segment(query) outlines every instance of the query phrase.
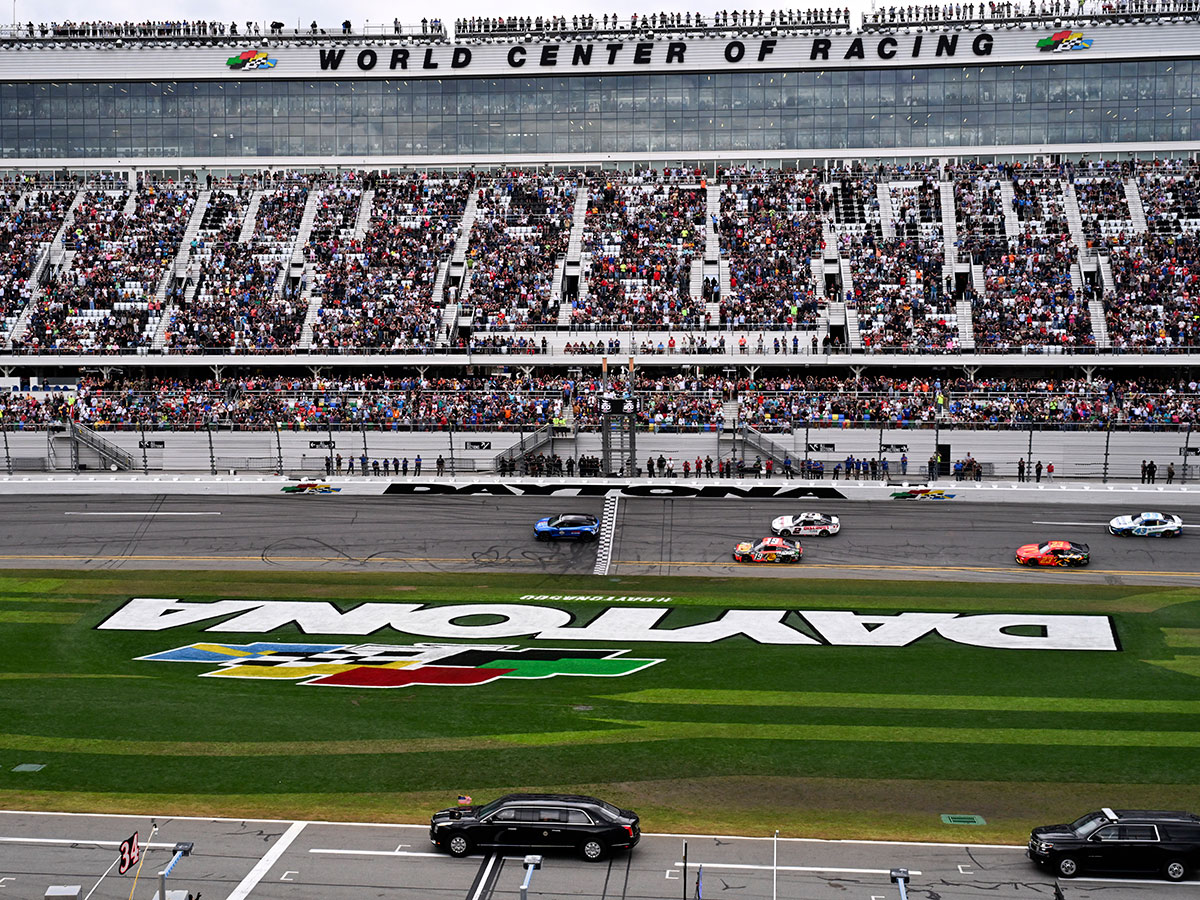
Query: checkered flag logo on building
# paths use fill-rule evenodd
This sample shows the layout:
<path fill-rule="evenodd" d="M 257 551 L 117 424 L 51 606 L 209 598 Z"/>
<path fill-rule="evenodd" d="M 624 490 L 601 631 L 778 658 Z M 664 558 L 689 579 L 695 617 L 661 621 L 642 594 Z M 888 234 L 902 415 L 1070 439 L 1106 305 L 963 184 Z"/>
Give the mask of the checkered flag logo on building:
<path fill-rule="evenodd" d="M 626 650 L 586 649 L 522 648 L 509 645 L 473 645 L 422 643 L 404 646 L 372 644 L 344 645 L 257 642 L 243 645 L 197 643 L 145 656 L 138 660 L 215 664 L 216 668 L 201 675 L 207 677 L 293 680 L 306 685 L 366 688 L 395 688 L 419 685 L 467 686 L 484 684 L 501 679 L 535 679 L 559 676 L 621 677 L 655 665 L 663 660 L 624 658 Z"/>
<path fill-rule="evenodd" d="M 1043 51 L 1049 50 L 1053 52 L 1060 52 L 1076 50 L 1085 50 L 1091 47 L 1093 43 L 1093 38 L 1085 38 L 1081 32 L 1061 31 L 1038 41 L 1036 46 Z"/>

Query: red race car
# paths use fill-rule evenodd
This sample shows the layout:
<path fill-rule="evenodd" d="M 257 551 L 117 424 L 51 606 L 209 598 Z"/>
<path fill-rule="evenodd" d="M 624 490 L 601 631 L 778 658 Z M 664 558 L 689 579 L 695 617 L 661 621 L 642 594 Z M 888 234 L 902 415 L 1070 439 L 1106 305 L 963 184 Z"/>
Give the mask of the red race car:
<path fill-rule="evenodd" d="M 1053 540 L 1037 544 L 1029 544 L 1018 548 L 1015 554 L 1016 562 L 1022 565 L 1033 566 L 1086 566 L 1090 560 L 1089 545 L 1063 540 Z"/>

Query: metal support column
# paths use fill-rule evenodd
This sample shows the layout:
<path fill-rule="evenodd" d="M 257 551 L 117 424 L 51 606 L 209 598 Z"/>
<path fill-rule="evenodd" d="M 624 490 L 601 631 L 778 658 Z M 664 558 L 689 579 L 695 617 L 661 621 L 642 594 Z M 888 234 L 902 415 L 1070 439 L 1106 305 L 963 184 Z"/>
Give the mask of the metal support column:
<path fill-rule="evenodd" d="M 12 460 L 9 447 L 8 436 L 8 426 L 6 422 L 3 427 L 3 432 L 6 466 L 7 474 L 11 476 L 13 472 Z"/>
<path fill-rule="evenodd" d="M 144 475 L 148 475 L 148 463 L 146 439 L 145 433 L 144 422 L 139 422 L 140 441 L 143 459 L 143 471 Z"/>
<path fill-rule="evenodd" d="M 213 443 L 212 428 L 212 423 L 210 422 L 207 426 L 207 433 L 210 455 L 210 473 L 215 476 L 217 473 L 215 459 L 215 455 Z"/>

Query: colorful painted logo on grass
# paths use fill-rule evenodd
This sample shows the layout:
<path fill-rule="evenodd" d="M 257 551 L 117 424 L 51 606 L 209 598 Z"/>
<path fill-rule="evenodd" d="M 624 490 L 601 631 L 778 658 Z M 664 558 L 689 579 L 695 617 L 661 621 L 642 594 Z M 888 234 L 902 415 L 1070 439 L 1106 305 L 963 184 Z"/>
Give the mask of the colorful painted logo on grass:
<path fill-rule="evenodd" d="M 281 488 L 281 492 L 292 494 L 330 494 L 340 492 L 341 488 L 333 486 L 327 483 L 302 483 L 304 482 L 293 485 L 288 485 Z"/>
<path fill-rule="evenodd" d="M 1065 30 L 1056 33 L 1049 37 L 1039 40 L 1036 46 L 1043 51 L 1062 52 L 1089 49 L 1093 43 L 1093 38 L 1084 38 L 1082 33 Z"/>
<path fill-rule="evenodd" d="M 476 645 L 421 643 L 411 645 L 270 643 L 258 642 L 244 645 L 198 643 L 138 658 L 145 661 L 205 663 L 218 667 L 201 675 L 211 677 L 294 680 L 309 685 L 367 688 L 397 688 L 418 685 L 479 685 L 502 679 L 540 679 L 559 675 L 605 677 L 624 676 L 649 667 L 663 660 L 622 658 L 626 650 L 523 648 L 507 645 Z"/>
<path fill-rule="evenodd" d="M 908 490 L 893 492 L 890 499 L 898 500 L 921 501 L 940 501 L 953 499 L 956 495 L 939 489 L 910 489 Z"/>
<path fill-rule="evenodd" d="M 239 70 L 275 68 L 278 60 L 268 57 L 267 51 L 250 49 L 242 52 L 238 55 L 227 59 L 227 65 L 230 69 Z"/>

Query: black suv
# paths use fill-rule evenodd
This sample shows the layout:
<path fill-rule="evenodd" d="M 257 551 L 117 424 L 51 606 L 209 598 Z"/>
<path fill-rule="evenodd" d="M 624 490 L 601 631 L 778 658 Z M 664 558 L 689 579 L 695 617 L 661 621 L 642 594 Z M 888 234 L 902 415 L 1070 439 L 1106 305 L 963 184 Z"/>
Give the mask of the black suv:
<path fill-rule="evenodd" d="M 613 848 L 632 848 L 640 840 L 640 821 L 637 814 L 592 797 L 560 794 L 510 794 L 484 805 L 471 805 L 445 809 L 434 814 L 431 819 L 430 840 L 456 857 L 466 856 L 475 848 L 568 849 L 576 851 L 587 861 L 600 861 Z"/>
<path fill-rule="evenodd" d="M 1183 881 L 1200 863 L 1200 817 L 1183 812 L 1104 809 L 1081 817 L 1072 823 L 1037 827 L 1032 831 L 1028 847 L 1028 857 L 1038 864 L 1049 868 L 1058 876 L 1070 878 L 1081 872 L 1159 873 L 1169 881 Z"/>

